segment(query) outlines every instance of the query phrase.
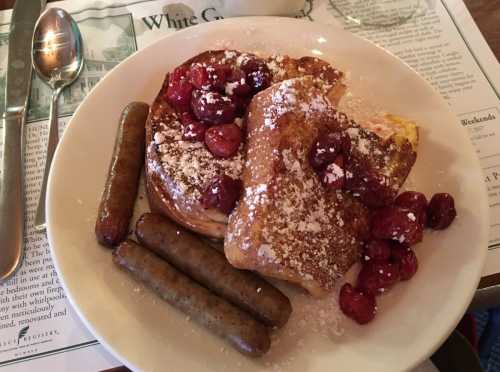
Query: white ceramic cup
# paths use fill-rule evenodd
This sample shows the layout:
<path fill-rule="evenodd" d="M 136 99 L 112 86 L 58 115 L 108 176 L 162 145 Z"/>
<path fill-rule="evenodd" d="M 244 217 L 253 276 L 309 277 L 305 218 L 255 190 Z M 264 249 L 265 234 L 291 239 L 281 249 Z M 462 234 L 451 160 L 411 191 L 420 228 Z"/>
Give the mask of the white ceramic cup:
<path fill-rule="evenodd" d="M 219 0 L 218 8 L 223 17 L 246 16 L 263 16 L 267 15 L 284 16 L 288 16 L 298 14 L 303 8 L 305 4 L 305 0 Z"/>

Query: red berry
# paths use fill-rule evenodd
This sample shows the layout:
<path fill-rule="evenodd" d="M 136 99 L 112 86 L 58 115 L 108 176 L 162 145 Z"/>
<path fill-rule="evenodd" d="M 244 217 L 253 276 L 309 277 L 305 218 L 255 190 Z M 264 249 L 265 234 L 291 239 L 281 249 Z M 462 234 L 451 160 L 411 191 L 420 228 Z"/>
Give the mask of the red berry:
<path fill-rule="evenodd" d="M 223 92 L 224 91 L 227 78 L 231 72 L 231 68 L 227 65 L 221 64 L 217 64 L 215 65 L 211 65 L 207 66 L 207 71 L 211 89 Z"/>
<path fill-rule="evenodd" d="M 389 290 L 392 286 L 398 282 L 400 278 L 399 267 L 395 264 L 388 262 L 366 262 L 363 266 L 358 276 L 357 283 L 357 287 L 366 293 L 368 293 L 376 296 Z"/>
<path fill-rule="evenodd" d="M 422 225 L 425 225 L 426 217 L 426 213 L 428 202 L 424 194 L 419 192 L 411 191 L 406 191 L 397 196 L 394 202 L 395 205 L 411 210 L 416 214 L 419 221 Z"/>
<path fill-rule="evenodd" d="M 248 96 L 244 97 L 242 96 L 232 95 L 230 97 L 236 108 L 236 116 L 238 117 L 242 117 L 245 115 L 246 111 L 247 108 L 250 103 L 252 96 Z"/>
<path fill-rule="evenodd" d="M 242 97 L 246 97 L 250 94 L 252 89 L 246 82 L 246 76 L 243 70 L 237 68 L 233 68 L 228 76 L 227 81 L 225 87 L 225 92 L 229 97 L 234 95 Z"/>
<path fill-rule="evenodd" d="M 400 279 L 404 281 L 409 280 L 417 272 L 418 268 L 418 262 L 417 258 L 415 254 L 411 248 L 405 247 L 401 245 L 395 245 L 392 250 L 392 258 L 395 264 L 399 266 Z"/>
<path fill-rule="evenodd" d="M 230 124 L 221 124 L 210 127 L 205 133 L 205 143 L 210 152 L 215 156 L 222 158 L 228 158 L 236 154 L 241 142 L 241 130 L 236 124 L 232 123 Z"/>
<path fill-rule="evenodd" d="M 346 179 L 345 190 L 351 191 L 353 196 L 358 197 L 362 203 L 371 208 L 378 208 L 387 205 L 392 204 L 396 194 L 395 190 L 391 186 L 389 178 L 376 168 L 369 166 L 365 160 L 353 157 L 349 157 L 346 163 Z"/>
<path fill-rule="evenodd" d="M 181 113 L 179 118 L 182 125 L 186 125 L 196 121 L 196 120 L 190 112 L 186 111 Z"/>
<path fill-rule="evenodd" d="M 246 80 L 248 85 L 251 87 L 254 92 L 257 92 L 263 90 L 271 85 L 272 80 L 270 71 L 267 68 L 265 69 L 252 72 L 248 75 Z"/>
<path fill-rule="evenodd" d="M 205 133 L 208 127 L 207 125 L 201 122 L 195 121 L 192 122 L 188 124 L 186 124 L 183 128 L 183 133 L 182 138 L 187 141 L 203 141 L 205 136 Z"/>
<path fill-rule="evenodd" d="M 182 65 L 176 68 L 175 68 L 173 72 L 171 73 L 169 82 L 178 82 L 189 77 L 189 67 L 184 65 Z"/>
<path fill-rule="evenodd" d="M 186 66 L 179 66 L 170 74 L 168 84 L 166 95 L 167 99 L 171 105 L 179 111 L 186 111 L 189 107 L 189 105 L 193 88 L 189 81 L 188 75 L 189 73 L 189 68 Z"/>
<path fill-rule="evenodd" d="M 389 242 L 390 241 L 377 239 L 373 239 L 365 244 L 363 254 L 363 261 L 380 262 L 388 262 L 391 256 L 391 246 Z"/>
<path fill-rule="evenodd" d="M 249 73 L 267 68 L 266 62 L 262 59 L 255 56 L 251 56 L 242 60 L 240 67 L 242 71 L 243 70 L 245 74 L 249 75 Z"/>
<path fill-rule="evenodd" d="M 208 90 L 210 86 L 209 77 L 206 67 L 205 67 L 199 63 L 198 63 L 191 65 L 190 74 L 190 80 L 193 85 L 198 89 L 204 89 Z"/>
<path fill-rule="evenodd" d="M 221 175 L 223 176 L 216 177 L 204 190 L 201 197 L 201 203 L 205 209 L 216 208 L 225 214 L 229 214 L 233 209 L 237 200 L 238 200 L 241 194 L 242 188 L 241 180 L 236 180 L 226 175 Z"/>
<path fill-rule="evenodd" d="M 321 170 L 325 169 L 327 165 L 332 163 L 339 154 L 346 154 L 349 152 L 350 142 L 345 134 L 338 132 L 330 132 L 319 136 L 310 149 L 309 158 L 310 165 L 316 170 Z"/>
<path fill-rule="evenodd" d="M 187 111 L 190 105 L 193 88 L 187 79 L 180 79 L 182 80 L 169 82 L 167 90 L 167 98 L 169 102 L 173 107 L 179 111 Z"/>
<path fill-rule="evenodd" d="M 264 60 L 254 57 L 253 58 L 249 58 L 243 61 L 240 67 L 245 72 L 246 76 L 246 83 L 251 87 L 254 92 L 257 92 L 266 88 L 270 85 L 272 80 L 272 76 L 270 71 Z"/>
<path fill-rule="evenodd" d="M 376 301 L 374 296 L 363 292 L 357 289 L 353 288 L 351 284 L 345 283 L 340 290 L 339 303 L 341 309 L 344 314 L 355 321 L 360 324 L 365 324 L 374 319 L 376 312 Z"/>
<path fill-rule="evenodd" d="M 395 206 L 387 206 L 376 211 L 372 216 L 371 231 L 372 237 L 379 239 L 384 239 L 395 240 L 407 246 L 413 245 L 421 241 L 423 237 L 423 227 L 419 222 L 417 217 L 413 211 L 403 208 Z"/>
<path fill-rule="evenodd" d="M 452 223 L 455 218 L 457 214 L 455 209 L 453 197 L 449 194 L 445 193 L 438 193 L 433 196 L 430 201 L 427 212 L 427 226 L 433 229 L 437 230 L 441 230 L 447 228 Z"/>
<path fill-rule="evenodd" d="M 236 112 L 236 108 L 235 105 L 229 97 L 223 96 L 219 93 L 215 92 L 208 92 L 199 90 L 195 90 L 193 93 L 191 103 L 191 107 L 195 116 L 201 121 L 205 121 L 211 124 L 215 124 L 230 123 L 234 121 Z"/>
<path fill-rule="evenodd" d="M 397 196 L 394 202 L 394 204 L 401 207 L 412 210 L 419 213 L 426 210 L 428 203 L 426 198 L 424 194 L 419 192 L 411 191 L 406 191 Z"/>
<path fill-rule="evenodd" d="M 198 89 L 201 89 L 207 91 L 218 91 L 223 92 L 227 78 L 231 71 L 230 66 L 218 64 L 205 66 L 199 63 L 194 63 L 191 67 L 189 75 L 191 83 Z"/>
<path fill-rule="evenodd" d="M 326 167 L 320 174 L 322 183 L 329 189 L 334 190 L 339 190 L 343 188 L 345 180 L 344 165 L 343 155 L 338 155 L 333 162 Z"/>

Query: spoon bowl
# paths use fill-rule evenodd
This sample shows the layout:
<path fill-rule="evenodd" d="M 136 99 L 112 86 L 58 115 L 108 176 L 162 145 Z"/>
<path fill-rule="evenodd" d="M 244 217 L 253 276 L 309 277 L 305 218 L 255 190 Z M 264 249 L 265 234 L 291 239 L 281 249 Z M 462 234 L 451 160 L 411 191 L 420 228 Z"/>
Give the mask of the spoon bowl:
<path fill-rule="evenodd" d="M 84 62 L 82 39 L 80 31 L 77 24 L 65 10 L 58 8 L 50 8 L 42 13 L 35 26 L 32 47 L 32 63 L 37 74 L 53 91 L 50 108 L 49 123 L 49 134 L 44 175 L 35 220 L 35 229 L 41 231 L 45 230 L 45 201 L 47 181 L 53 155 L 57 146 L 58 138 L 57 101 L 63 88 L 73 83 L 81 72 Z"/>
<path fill-rule="evenodd" d="M 71 84 L 78 77 L 83 65 L 83 48 L 81 34 L 76 23 L 70 15 L 62 9 L 58 8 L 51 8 L 43 12 L 36 25 L 33 40 L 33 65 L 39 77 L 53 89 Z"/>

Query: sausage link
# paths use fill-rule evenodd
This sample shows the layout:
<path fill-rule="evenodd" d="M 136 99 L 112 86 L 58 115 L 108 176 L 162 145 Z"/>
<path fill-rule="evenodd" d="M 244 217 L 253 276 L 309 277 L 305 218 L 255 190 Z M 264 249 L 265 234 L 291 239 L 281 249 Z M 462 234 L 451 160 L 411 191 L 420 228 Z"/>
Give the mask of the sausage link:
<path fill-rule="evenodd" d="M 131 102 L 122 112 L 112 158 L 109 169 L 104 191 L 102 195 L 95 227 L 95 232 L 98 242 L 103 245 L 111 247 L 116 245 L 126 238 L 135 203 L 142 165 L 144 161 L 145 135 L 145 124 L 150 107 L 146 103 L 138 102 Z"/>
<path fill-rule="evenodd" d="M 224 254 L 224 244 L 223 240 L 218 240 L 201 235 L 197 235 L 200 240 L 208 246 L 218 251 L 223 254 Z"/>
<path fill-rule="evenodd" d="M 178 226 L 161 215 L 146 213 L 141 216 L 136 225 L 136 235 L 141 244 L 150 249 L 195 280 L 237 306 L 245 310 L 265 324 L 269 326 L 281 327 L 287 322 L 292 310 L 289 299 L 281 292 L 259 276 L 249 271 L 239 270 L 230 265 L 223 254 L 207 246 L 194 234 Z"/>
<path fill-rule="evenodd" d="M 155 254 L 131 240 L 126 240 L 113 251 L 113 259 L 114 263 L 130 272 L 137 279 L 141 281 L 154 291 L 165 301 L 182 311 L 199 324 L 207 328 L 217 335 L 225 339 L 240 352 L 248 356 L 257 357 L 262 355 L 270 349 L 270 340 L 267 328 L 247 314 L 211 292 L 180 272 Z"/>

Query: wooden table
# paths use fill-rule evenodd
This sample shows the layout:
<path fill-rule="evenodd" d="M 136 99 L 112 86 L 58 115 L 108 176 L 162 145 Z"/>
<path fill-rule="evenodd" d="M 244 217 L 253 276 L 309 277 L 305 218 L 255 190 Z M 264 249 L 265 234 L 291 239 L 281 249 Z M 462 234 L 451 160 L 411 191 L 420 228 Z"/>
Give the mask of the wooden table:
<path fill-rule="evenodd" d="M 493 51 L 497 59 L 500 60 L 500 0 L 464 0 L 464 1 L 473 17 L 476 23 L 483 34 L 490 47 Z"/>
<path fill-rule="evenodd" d="M 500 0 L 464 0 L 464 1 L 476 23 L 483 34 L 490 47 L 498 60 L 500 61 Z M 500 273 L 482 278 L 477 292 L 470 306 L 470 309 L 481 309 L 500 304 Z M 0 0 L 0 10 L 11 8 L 16 0 Z M 129 371 L 124 367 L 119 367 L 112 370 L 114 372 L 120 372 Z"/>

